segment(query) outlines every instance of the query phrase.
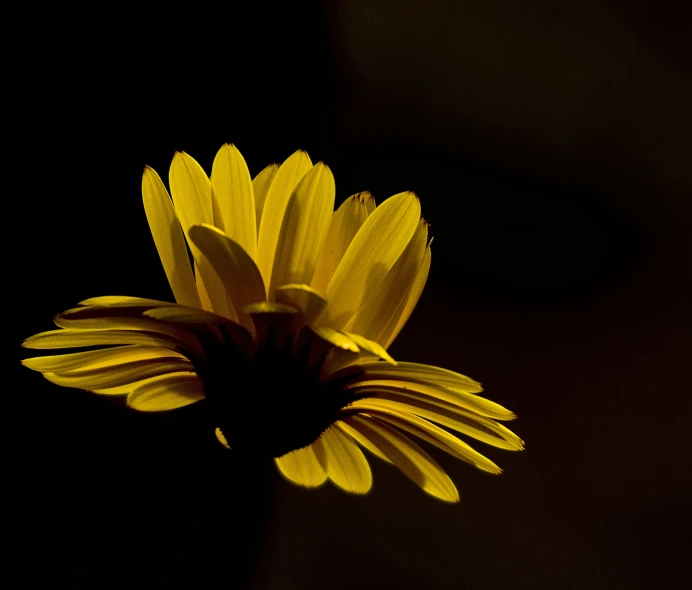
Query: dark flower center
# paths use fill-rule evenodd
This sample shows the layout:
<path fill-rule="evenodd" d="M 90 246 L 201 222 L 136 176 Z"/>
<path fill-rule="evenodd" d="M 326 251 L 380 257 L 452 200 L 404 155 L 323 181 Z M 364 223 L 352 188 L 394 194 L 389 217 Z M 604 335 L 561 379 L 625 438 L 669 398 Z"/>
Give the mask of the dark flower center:
<path fill-rule="evenodd" d="M 311 444 L 335 421 L 338 411 L 353 400 L 352 395 L 343 390 L 344 380 L 321 380 L 320 376 L 325 354 L 324 343 L 317 343 L 314 338 L 305 337 L 305 333 L 290 336 L 282 344 L 274 332 L 270 330 L 250 359 L 244 358 L 235 347 L 224 345 L 213 346 L 207 349 L 207 358 L 197 369 L 198 374 L 202 377 L 210 415 L 215 427 L 220 428 L 231 448 L 236 451 L 254 455 L 278 457 Z"/>

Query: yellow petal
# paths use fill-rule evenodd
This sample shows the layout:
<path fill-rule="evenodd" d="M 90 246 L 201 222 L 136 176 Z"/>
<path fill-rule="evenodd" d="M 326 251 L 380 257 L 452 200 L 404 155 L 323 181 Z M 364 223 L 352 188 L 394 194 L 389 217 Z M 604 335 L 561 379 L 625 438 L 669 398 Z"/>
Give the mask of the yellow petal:
<path fill-rule="evenodd" d="M 193 365 L 184 359 L 151 359 L 153 360 L 137 361 L 93 369 L 69 371 L 62 373 L 43 373 L 46 379 L 56 384 L 64 386 L 91 390 L 92 389 L 109 388 L 128 384 L 155 376 L 179 372 L 193 372 Z"/>
<path fill-rule="evenodd" d="M 266 301 L 265 288 L 262 277 L 254 261 L 240 245 L 226 235 L 220 230 L 210 225 L 205 224 L 192 226 L 189 232 L 190 238 L 200 251 L 207 259 L 221 281 L 234 307 L 238 312 L 238 318 L 241 324 L 248 329 L 253 330 L 251 318 L 241 311 L 246 305 Z"/>
<path fill-rule="evenodd" d="M 343 257 L 328 286 L 326 294 L 328 306 L 319 321 L 332 327 L 348 329 L 349 324 L 368 292 L 380 282 L 399 257 L 410 240 L 418 224 L 420 216 L 420 204 L 417 197 L 412 193 L 402 193 L 387 200 L 370 215 L 357 233 Z"/>
<path fill-rule="evenodd" d="M 320 327 L 318 328 L 313 328 L 316 334 L 336 347 L 348 351 L 355 353 L 361 352 L 358 346 L 349 336 L 344 333 L 340 332 L 328 327 Z"/>
<path fill-rule="evenodd" d="M 107 307 L 143 307 L 170 306 L 172 302 L 144 298 L 125 296 L 101 296 L 87 299 L 79 302 L 79 305 L 84 306 Z"/>
<path fill-rule="evenodd" d="M 427 223 L 421 219 L 415 233 L 399 258 L 379 284 L 374 285 L 364 299 L 361 307 L 358 311 L 349 327 L 349 332 L 354 332 L 382 344 L 386 341 L 386 337 L 395 327 L 403 311 L 407 298 L 425 251 L 427 239 Z"/>
<path fill-rule="evenodd" d="M 438 400 L 434 401 L 396 392 L 373 392 L 373 397 L 368 397 L 368 402 L 378 403 L 383 407 L 414 414 L 420 417 L 474 438 L 496 447 L 515 451 L 524 449 L 523 441 L 508 429 L 495 421 Z"/>
<path fill-rule="evenodd" d="M 425 451 L 404 435 L 380 421 L 367 416 L 358 415 L 342 420 L 366 438 L 384 454 L 408 477 L 428 493 L 446 502 L 459 502 L 459 496 L 455 486 L 449 477 L 441 468 Z"/>
<path fill-rule="evenodd" d="M 207 260 L 190 240 L 189 231 L 192 226 L 205 223 L 213 224 L 211 182 L 202 168 L 195 160 L 185 153 L 177 152 L 171 165 L 169 180 L 176 213 L 181 222 L 182 228 L 195 261 L 196 280 L 202 284 L 197 289 L 204 308 L 234 320 L 236 312 L 230 306 L 223 285 Z"/>
<path fill-rule="evenodd" d="M 23 365 L 33 370 L 45 372 L 61 372 L 79 369 L 97 368 L 101 366 L 120 364 L 133 361 L 160 358 L 185 358 L 180 354 L 168 348 L 146 346 L 123 346 L 111 348 L 66 354 L 29 358 L 21 361 Z"/>
<path fill-rule="evenodd" d="M 221 430 L 217 427 L 215 430 L 215 435 L 218 441 L 224 446 L 228 449 L 231 450 L 231 448 Z"/>
<path fill-rule="evenodd" d="M 407 296 L 405 303 L 396 324 L 392 330 L 383 334 L 383 344 L 385 348 L 389 348 L 408 320 L 413 310 L 417 304 L 427 280 L 431 263 L 431 240 L 426 249 L 422 260 Z"/>
<path fill-rule="evenodd" d="M 61 329 L 40 333 L 25 340 L 21 345 L 26 348 L 37 349 L 49 349 L 76 348 L 93 346 L 126 345 L 157 346 L 174 349 L 179 349 L 193 355 L 203 355 L 203 350 L 197 338 L 191 335 L 186 336 L 186 340 L 180 340 L 164 334 L 139 330 L 119 329 L 93 330 L 65 330 Z"/>
<path fill-rule="evenodd" d="M 328 476 L 318 461 L 312 446 L 296 450 L 274 460 L 281 473 L 286 479 L 297 485 L 309 488 L 320 487 L 326 480 Z"/>
<path fill-rule="evenodd" d="M 398 428 L 405 430 L 462 460 L 484 471 L 494 474 L 501 474 L 501 469 L 493 462 L 450 433 L 415 415 L 396 409 L 390 404 L 371 399 L 363 399 L 349 404 L 349 410 L 365 412 L 368 414 L 390 423 Z"/>
<path fill-rule="evenodd" d="M 169 373 L 162 375 L 156 375 L 152 377 L 144 378 L 122 385 L 92 389 L 87 389 L 89 392 L 101 395 L 118 396 L 129 394 L 139 387 L 145 385 L 158 381 L 158 380 L 170 378 L 176 376 L 185 378 L 191 376 L 189 371 L 180 372 Z"/>
<path fill-rule="evenodd" d="M 351 390 L 357 395 L 362 395 L 369 391 L 382 390 L 414 395 L 423 399 L 440 400 L 496 420 L 511 420 L 515 418 L 515 414 L 502 406 L 485 398 L 433 382 L 425 384 L 412 381 L 380 379 L 371 379 L 367 372 L 360 380 L 347 384 L 345 388 Z M 350 370 L 356 371 L 356 367 Z"/>
<path fill-rule="evenodd" d="M 345 422 L 339 420 L 334 423 L 334 425 L 347 435 L 350 436 L 362 446 L 369 451 L 382 460 L 392 464 L 390 459 L 380 451 L 380 449 L 358 431 Z"/>
<path fill-rule="evenodd" d="M 176 322 L 194 324 L 203 324 L 216 325 L 221 324 L 226 325 L 234 323 L 222 316 L 197 308 L 168 304 L 170 305 L 156 307 L 143 312 L 143 316 L 161 320 Z"/>
<path fill-rule="evenodd" d="M 334 207 L 335 189 L 334 178 L 329 168 L 320 162 L 306 173 L 295 188 L 287 204 L 274 257 L 270 288 L 268 292 L 270 300 L 277 286 L 288 284 L 310 284 L 318 260 L 326 239 Z"/>
<path fill-rule="evenodd" d="M 218 152 L 213 163 L 211 177 L 212 195 L 217 201 L 220 214 L 220 222 L 218 226 L 224 233 L 238 244 L 252 259 L 256 258 L 257 238 L 256 213 L 253 188 L 250 174 L 245 161 L 241 154 L 234 145 L 225 144 Z"/>
<path fill-rule="evenodd" d="M 256 211 L 256 223 L 257 231 L 259 231 L 262 215 L 267 194 L 276 174 L 279 169 L 279 164 L 271 164 L 265 168 L 254 178 L 252 182 L 254 194 Z"/>
<path fill-rule="evenodd" d="M 157 173 L 152 168 L 146 167 L 142 179 L 142 190 L 145 212 L 156 247 L 175 298 L 178 303 L 198 307 L 202 306 L 195 286 L 194 277 L 182 230 L 169 195 L 163 183 Z"/>
<path fill-rule="evenodd" d="M 467 376 L 439 367 L 409 362 L 398 362 L 395 368 L 375 362 L 363 362 L 351 371 L 365 374 L 364 380 L 389 379 L 397 379 L 403 381 L 410 381 L 424 385 L 449 387 L 456 391 L 461 391 L 474 394 L 483 391 L 481 384 Z M 499 410 L 494 402 L 489 402 L 495 411 L 506 414 L 509 410 Z"/>
<path fill-rule="evenodd" d="M 121 317 L 104 315 L 114 310 L 93 308 L 78 308 L 61 313 L 53 319 L 55 324 L 66 329 L 83 331 L 88 330 L 141 330 L 146 332 L 157 333 L 170 338 L 180 343 L 184 343 L 186 349 L 192 349 L 199 353 L 203 353 L 199 340 L 189 331 L 170 323 L 143 317 Z"/>
<path fill-rule="evenodd" d="M 370 490 L 372 483 L 372 474 L 367 460 L 353 439 L 334 427 L 329 427 L 314 444 L 316 456 L 320 464 L 334 484 L 349 493 L 364 494 Z"/>
<path fill-rule="evenodd" d="M 275 297 L 277 302 L 287 304 L 297 308 L 301 310 L 305 317 L 305 323 L 310 324 L 318 317 L 327 304 L 327 302 L 321 294 L 307 285 L 291 284 L 279 286 L 276 290 Z"/>
<path fill-rule="evenodd" d="M 306 151 L 297 151 L 282 164 L 271 183 L 264 205 L 258 236 L 258 250 L 257 261 L 266 285 L 271 285 L 271 276 L 277 244 L 287 205 L 293 191 L 301 179 L 313 165 Z"/>
<path fill-rule="evenodd" d="M 361 349 L 371 353 L 393 365 L 397 365 L 397 363 L 387 352 L 383 347 L 376 342 L 369 340 L 358 334 L 347 332 L 344 333 L 357 344 Z"/>
<path fill-rule="evenodd" d="M 204 392 L 201 379 L 195 374 L 185 376 L 181 375 L 171 375 L 138 387 L 127 396 L 127 405 L 136 410 L 147 412 L 156 412 L 167 411 L 183 407 L 204 399 Z"/>
<path fill-rule="evenodd" d="M 348 198 L 333 214 L 329 227 L 329 231 L 312 280 L 311 286 L 321 293 L 325 293 L 330 280 L 347 249 L 356 234 L 367 218 L 370 210 L 374 210 L 374 200 L 370 192 L 362 192 Z"/>

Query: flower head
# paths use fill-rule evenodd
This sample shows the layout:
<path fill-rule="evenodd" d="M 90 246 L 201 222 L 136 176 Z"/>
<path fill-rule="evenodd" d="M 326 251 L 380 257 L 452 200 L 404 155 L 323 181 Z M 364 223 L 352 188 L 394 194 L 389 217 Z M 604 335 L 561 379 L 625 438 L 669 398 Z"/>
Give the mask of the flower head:
<path fill-rule="evenodd" d="M 224 145 L 215 157 L 210 178 L 193 158 L 182 152 L 175 155 L 168 177 L 172 199 L 155 170 L 145 168 L 142 187 L 146 215 L 176 303 L 125 296 L 94 297 L 54 318 L 59 329 L 38 334 L 24 341 L 25 348 L 88 350 L 26 359 L 22 362 L 58 385 L 80 388 L 104 395 L 127 395 L 127 404 L 138 411 L 168 411 L 204 400 L 218 440 L 233 451 L 272 457 L 284 477 L 304 487 L 317 487 L 328 479 L 347 492 L 366 493 L 372 485 L 371 469 L 361 447 L 397 467 L 429 494 L 450 502 L 458 501 L 456 486 L 432 458 L 407 435 L 413 435 L 488 473 L 500 473 L 500 468 L 449 431 L 457 432 L 502 449 L 521 450 L 522 441 L 498 422 L 515 418 L 509 410 L 478 395 L 482 386 L 468 377 L 438 367 L 396 361 L 386 352 L 414 309 L 426 282 L 431 258 L 427 223 L 421 218 L 419 199 L 411 192 L 396 194 L 377 206 L 369 192 L 352 195 L 334 213 L 335 187 L 332 171 L 322 163 L 313 165 L 307 153 L 299 150 L 280 165 L 269 165 L 252 180 L 243 157 L 233 145 Z"/>

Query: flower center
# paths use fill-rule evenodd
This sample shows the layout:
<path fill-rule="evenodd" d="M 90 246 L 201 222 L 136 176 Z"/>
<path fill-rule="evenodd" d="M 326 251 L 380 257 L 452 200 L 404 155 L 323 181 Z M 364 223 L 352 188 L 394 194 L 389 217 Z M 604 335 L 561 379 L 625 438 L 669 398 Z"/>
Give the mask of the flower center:
<path fill-rule="evenodd" d="M 316 353 L 315 341 L 294 334 L 281 344 L 271 332 L 261 343 L 250 359 L 242 358 L 234 348 L 219 346 L 207 351 L 207 359 L 197 372 L 203 379 L 205 392 L 214 426 L 220 428 L 232 450 L 250 454 L 277 457 L 312 444 L 335 420 L 340 409 L 352 401 L 352 395 L 343 390 L 344 381 L 320 379 L 325 354 Z"/>

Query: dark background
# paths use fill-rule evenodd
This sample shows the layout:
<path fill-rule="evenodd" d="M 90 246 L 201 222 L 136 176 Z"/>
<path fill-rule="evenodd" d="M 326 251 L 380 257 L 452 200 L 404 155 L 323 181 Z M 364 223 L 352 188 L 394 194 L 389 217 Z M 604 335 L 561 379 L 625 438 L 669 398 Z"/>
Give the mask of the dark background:
<path fill-rule="evenodd" d="M 249 587 L 260 589 L 359 588 L 443 589 L 670 588 L 687 568 L 690 515 L 690 254 L 692 206 L 692 53 L 686 16 L 671 1 L 575 4 L 419 1 L 342 1 L 277 8 L 167 9 L 166 13 L 54 12 L 22 32 L 6 72 L 11 159 L 5 160 L 6 250 L 10 263 L 4 283 L 10 317 L 11 380 L 6 381 L 9 473 L 9 541 L 17 550 L 15 587 L 126 588 L 221 588 L 244 575 L 258 540 L 247 529 L 267 531 Z M 208 169 L 223 142 L 236 143 L 253 173 L 303 147 L 335 173 L 338 201 L 360 190 L 372 190 L 378 201 L 403 190 L 416 190 L 435 237 L 430 281 L 409 323 L 391 349 L 395 357 L 456 369 L 483 382 L 487 395 L 519 413 L 513 427 L 528 443 L 524 454 L 487 450 L 506 472 L 494 478 L 433 451 L 461 490 L 462 504 L 449 506 L 430 498 L 394 469 L 373 459 L 374 488 L 367 498 L 348 496 L 329 486 L 315 492 L 294 488 L 274 475 L 270 498 L 261 495 L 267 484 L 231 462 L 192 410 L 164 416 L 137 415 L 83 392 L 56 388 L 18 365 L 20 339 L 51 328 L 51 316 L 87 297 L 110 294 L 171 298 L 141 206 L 140 179 L 147 163 L 165 178 L 174 151 L 184 149 Z"/>

